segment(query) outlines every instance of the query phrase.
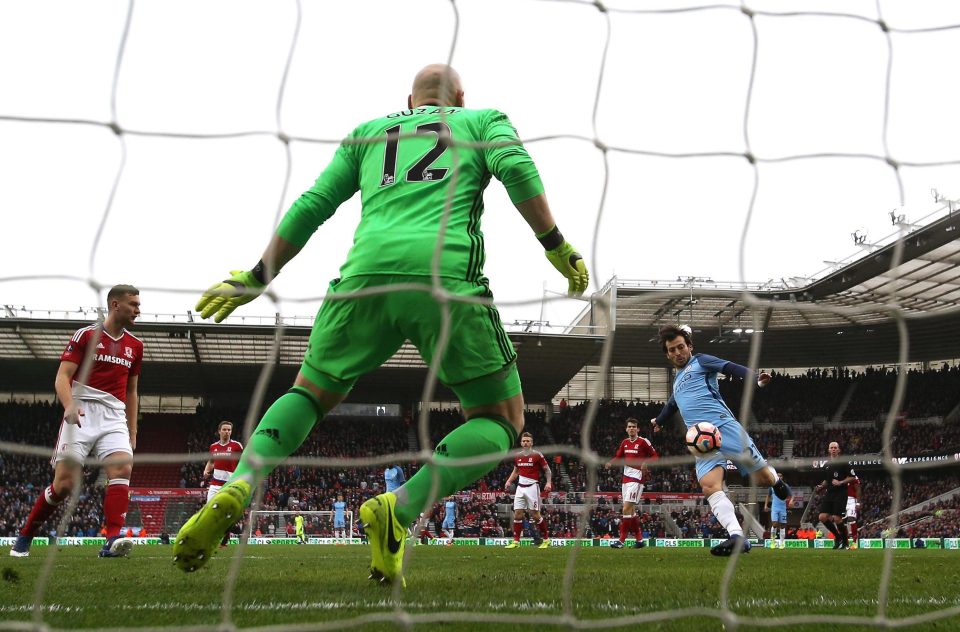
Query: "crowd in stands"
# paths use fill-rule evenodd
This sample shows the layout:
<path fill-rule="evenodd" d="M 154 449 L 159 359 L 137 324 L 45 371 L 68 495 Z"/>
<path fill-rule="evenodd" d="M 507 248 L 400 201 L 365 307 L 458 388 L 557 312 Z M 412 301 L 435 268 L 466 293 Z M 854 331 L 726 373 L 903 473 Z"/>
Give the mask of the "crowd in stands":
<path fill-rule="evenodd" d="M 603 497 L 596 497 L 596 505 L 590 513 L 588 522 L 583 526 L 584 537 L 597 538 L 618 538 L 622 513 L 622 509 L 619 503 L 612 503 Z M 576 536 L 583 515 L 581 505 L 545 504 L 541 506 L 541 514 L 547 522 L 550 538 L 571 538 Z M 665 533 L 662 515 L 654 512 L 638 511 L 642 531 L 645 537 L 663 537 Z M 525 517 L 524 531 L 532 535 L 532 528 Z M 511 500 L 504 496 L 503 501 Z"/>
<path fill-rule="evenodd" d="M 938 470 L 908 475 L 902 482 L 900 507 L 901 511 L 925 502 L 960 486 L 960 474 Z M 889 516 L 893 506 L 893 485 L 889 479 L 881 478 L 864 478 L 860 491 L 861 523 L 868 526 Z M 880 523 L 875 530 L 878 533 L 888 525 Z M 904 523 L 909 520 L 905 514 L 899 522 Z M 867 533 L 872 532 L 865 529 Z"/>
<path fill-rule="evenodd" d="M 871 427 L 857 428 L 805 429 L 797 431 L 793 452 L 793 457 L 822 456 L 827 455 L 827 447 L 831 441 L 839 442 L 845 454 L 875 454 L 882 451 L 883 422 Z M 929 454 L 960 449 L 960 423 L 947 423 L 935 425 L 921 424 L 912 425 L 908 418 L 900 418 L 896 423 L 892 437 L 891 449 L 895 456 Z"/>
<path fill-rule="evenodd" d="M 754 390 L 751 407 L 753 422 L 777 423 L 776 429 L 750 430 L 757 446 L 770 459 L 782 455 L 784 439 L 793 439 L 793 457 L 825 456 L 828 442 L 838 440 L 845 454 L 878 453 L 898 373 L 888 370 L 812 369 L 802 376 L 775 375 L 766 389 Z M 581 450 L 589 427 L 589 444 L 601 464 L 592 466 L 597 492 L 620 492 L 620 467 L 603 468 L 623 438 L 626 418 L 640 419 L 640 430 L 662 456 L 688 456 L 682 439 L 684 424 L 677 418 L 656 434 L 648 422 L 660 412 L 664 402 L 604 400 L 597 402 L 595 417 L 588 419 L 589 403 L 562 404 L 548 421 L 544 411 L 528 411 L 525 428 L 534 435 L 535 449 L 557 444 Z M 946 366 L 925 372 L 908 371 L 906 396 L 894 429 L 892 449 L 897 456 L 960 451 L 960 427 L 955 409 L 960 401 L 960 368 Z M 283 464 L 268 477 L 262 507 L 269 510 L 330 511 L 339 493 L 353 510 L 367 498 L 383 490 L 383 465 L 302 466 Z M 294 456 L 355 460 L 418 450 L 418 419 L 328 417 L 318 424 Z M 0 451 L 0 535 L 12 535 L 53 475 L 45 457 Z M 60 421 L 61 410 L 55 403 L 0 403 L 0 441 L 51 449 Z M 495 505 L 509 505 L 512 497 L 502 491 L 513 464 L 508 458 L 467 490 L 478 498 L 461 508 L 461 533 L 495 533 L 510 526 L 502 511 L 498 516 Z M 246 410 L 213 410 L 200 408 L 183 450 L 204 455 L 216 436 L 216 423 L 225 418 L 235 421 L 234 438 L 241 440 Z M 592 471 L 578 454 L 546 452 L 556 491 L 585 491 Z M 97 469 L 89 471 L 79 504 L 68 525 L 69 535 L 94 534 L 99 530 L 102 490 L 96 486 Z M 905 479 L 903 508 L 959 486 L 958 476 L 934 470 Z M 669 468 L 653 466 L 646 492 L 699 492 L 691 463 Z M 864 477 L 862 488 L 863 523 L 883 518 L 890 511 L 891 489 L 883 477 Z M 429 411 L 429 436 L 433 444 L 464 420 L 460 409 L 448 408 Z M 574 533 L 579 515 L 567 505 L 543 505 L 553 532 Z M 958 516 L 954 506 L 944 506 L 915 517 L 925 530 L 953 529 Z M 619 507 L 599 505 L 588 520 L 591 533 L 607 533 L 619 525 Z M 673 517 L 682 532 L 702 534 L 715 528 L 708 512 Z M 180 470 L 180 487 L 199 488 L 204 462 L 185 463 Z M 721 380 L 721 391 L 733 410 L 738 412 L 744 383 L 737 380 Z M 401 461 L 408 479 L 420 464 Z M 824 423 L 862 422 L 848 427 L 823 428 Z M 662 531 L 662 522 L 655 523 L 650 531 Z M 945 420 L 929 425 L 929 417 Z M 653 522 L 658 513 L 644 514 Z"/>
<path fill-rule="evenodd" d="M 50 462 L 62 411 L 59 406 L 46 402 L 29 403 L 3 402 L 0 406 L 0 441 L 45 448 L 47 456 L 5 452 L 0 453 L 0 536 L 14 536 L 29 513 L 37 496 L 52 481 L 53 471 Z M 81 489 L 76 509 L 71 515 L 65 530 L 67 536 L 96 536 L 101 527 L 100 508 L 102 499 L 103 485 L 95 485 L 97 472 L 89 472 Z M 47 523 L 47 531 L 55 531 L 63 516 L 64 507 L 53 515 Z"/>
<path fill-rule="evenodd" d="M 38 493 L 42 493 L 49 481 L 38 483 L 32 482 L 37 478 L 29 476 L 16 482 L 0 485 L 0 537 L 15 535 L 29 514 Z M 77 537 L 95 537 L 101 529 L 101 504 L 103 493 L 103 485 L 84 484 L 81 488 L 78 503 L 65 528 L 63 535 Z M 16 456 L 0 455 L 0 470 L 4 471 L 4 476 L 16 476 L 21 464 L 15 463 Z M 49 519 L 44 530 L 48 534 L 55 533 L 62 519 L 68 503 L 64 502 L 64 506 Z M 30 464 L 30 469 L 36 470 L 39 463 Z"/>
<path fill-rule="evenodd" d="M 888 367 L 869 367 L 862 372 L 847 368 L 833 369 L 810 369 L 803 375 L 789 375 L 772 372 L 772 380 L 761 390 L 754 389 L 751 407 L 751 420 L 764 423 L 805 424 L 818 419 L 824 421 L 881 421 L 892 406 L 898 372 Z M 915 419 L 948 415 L 958 403 L 958 386 L 960 382 L 960 367 L 945 364 L 938 368 L 925 371 L 910 370 L 906 373 L 907 387 L 900 411 Z M 742 419 L 740 408 L 743 392 L 743 382 L 739 380 L 720 380 L 720 391 L 732 411 Z"/>
<path fill-rule="evenodd" d="M 898 528 L 896 533 L 897 537 L 919 538 L 957 537 L 960 532 L 960 497 L 955 497 L 949 500 L 930 503 L 923 507 L 920 511 L 907 513 L 900 516 L 899 522 L 902 526 Z M 890 534 L 886 533 L 887 525 L 883 523 L 876 523 L 863 531 L 871 537 L 877 537 Z"/>
<path fill-rule="evenodd" d="M 484 500 L 477 495 L 463 494 L 458 494 L 456 498 L 457 505 L 456 526 L 456 536 L 461 537 L 503 537 L 506 529 L 499 523 L 497 503 L 492 500 Z M 437 502 L 427 514 L 430 517 L 422 535 L 442 537 L 440 526 L 444 517 L 444 502 Z"/>
<path fill-rule="evenodd" d="M 618 538 L 622 511 L 620 505 L 604 505 L 600 504 L 591 513 L 591 519 L 586 532 L 586 537 L 613 538 Z M 639 514 L 641 530 L 645 537 L 664 537 L 665 531 L 662 514 L 640 511 Z"/>
<path fill-rule="evenodd" d="M 960 380 L 960 368 L 943 365 L 940 369 L 924 372 L 913 370 L 906 372 L 907 384 L 904 401 L 900 409 L 907 417 L 918 419 L 934 416 L 946 415 L 957 403 L 957 385 Z M 861 420 L 880 419 L 892 405 L 898 373 L 890 368 L 869 369 L 856 379 L 856 387 L 843 414 L 843 420 Z"/>
<path fill-rule="evenodd" d="M 671 512 L 671 517 L 676 523 L 680 531 L 680 538 L 726 538 L 728 534 L 708 508 L 704 506 L 703 510 L 685 508 Z M 738 506 L 735 510 L 738 520 L 742 521 L 742 516 Z"/>

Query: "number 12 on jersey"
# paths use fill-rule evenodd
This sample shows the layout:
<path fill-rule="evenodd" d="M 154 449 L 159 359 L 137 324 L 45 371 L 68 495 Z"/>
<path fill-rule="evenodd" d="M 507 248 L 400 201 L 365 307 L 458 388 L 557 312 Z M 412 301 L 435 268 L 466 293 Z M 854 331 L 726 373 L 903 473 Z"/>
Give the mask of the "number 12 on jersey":
<path fill-rule="evenodd" d="M 443 179 L 450 169 L 444 168 L 431 168 L 432 164 L 448 150 L 448 140 L 451 136 L 451 130 L 445 122 L 432 122 L 418 125 L 415 132 L 416 136 L 435 135 L 435 142 L 433 147 L 422 156 L 406 173 L 404 177 L 407 182 L 433 182 Z M 397 159 L 400 142 L 401 125 L 397 124 L 385 130 L 386 137 L 381 187 L 392 185 L 396 182 Z"/>

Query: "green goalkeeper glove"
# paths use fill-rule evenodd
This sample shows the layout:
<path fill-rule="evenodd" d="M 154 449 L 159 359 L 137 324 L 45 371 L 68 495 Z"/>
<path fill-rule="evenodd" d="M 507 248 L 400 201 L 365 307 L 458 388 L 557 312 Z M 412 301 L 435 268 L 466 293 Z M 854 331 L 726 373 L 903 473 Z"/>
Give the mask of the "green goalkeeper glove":
<path fill-rule="evenodd" d="M 545 255 L 550 262 L 562 275 L 568 279 L 568 294 L 572 296 L 581 296 L 587 288 L 589 283 L 589 275 L 582 257 L 572 245 L 564 239 L 555 225 L 551 230 L 544 234 L 538 234 L 537 237 L 546 249 Z"/>
<path fill-rule="evenodd" d="M 206 291 L 197 303 L 195 309 L 200 312 L 201 319 L 205 319 L 215 314 L 214 321 L 219 324 L 238 307 L 252 301 L 264 291 L 266 285 L 258 280 L 251 271 L 241 271 L 231 271 L 231 277 L 212 286 Z"/>

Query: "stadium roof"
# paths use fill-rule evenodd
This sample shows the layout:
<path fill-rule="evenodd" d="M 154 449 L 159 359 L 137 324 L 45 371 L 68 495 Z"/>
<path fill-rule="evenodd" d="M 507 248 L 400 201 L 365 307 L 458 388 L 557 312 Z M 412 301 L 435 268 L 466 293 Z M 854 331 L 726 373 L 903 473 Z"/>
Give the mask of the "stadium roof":
<path fill-rule="evenodd" d="M 238 392 L 251 393 L 264 366 L 271 365 L 273 370 L 268 392 L 274 394 L 284 391 L 292 384 L 306 349 L 310 327 L 302 325 L 286 326 L 280 342 L 278 357 L 270 364 L 277 329 L 274 325 L 138 322 L 134 333 L 145 342 L 144 373 L 140 383 L 140 394 L 173 394 L 235 398 Z M 52 392 L 59 358 L 68 339 L 82 323 L 75 319 L 18 318 L 9 316 L 0 320 L 0 382 L 2 390 L 16 392 Z M 584 365 L 598 362 L 603 336 L 523 332 L 509 332 L 518 353 L 518 365 L 523 376 L 525 399 L 533 404 L 549 401 Z M 354 402 L 376 403 L 420 401 L 428 369 L 415 348 L 407 343 L 377 371 L 361 379 L 349 398 Z M 456 399 L 448 389 L 441 387 L 431 401 L 452 401 Z"/>
<path fill-rule="evenodd" d="M 898 359 L 900 337 L 897 325 L 901 315 L 908 333 L 908 361 L 927 361 L 960 357 L 960 228 L 960 213 L 949 214 L 884 246 L 863 245 L 867 255 L 807 283 L 794 285 L 784 279 L 760 284 L 721 284 L 705 278 L 678 278 L 676 282 L 614 280 L 605 287 L 598 298 L 611 298 L 616 330 L 613 364 L 620 366 L 656 366 L 665 362 L 656 340 L 657 329 L 664 324 L 689 323 L 694 329 L 694 347 L 699 351 L 746 363 L 752 340 L 761 339 L 760 366 L 773 367 L 840 366 L 895 363 Z M 569 330 L 576 332 L 612 319 L 595 305 L 585 310 Z"/>
<path fill-rule="evenodd" d="M 551 400 L 585 365 L 599 365 L 604 338 L 614 321 L 612 366 L 667 367 L 655 338 L 658 327 L 669 322 L 692 325 L 696 350 L 747 364 L 752 341 L 761 341 L 759 366 L 772 368 L 848 366 L 895 363 L 899 358 L 901 321 L 907 332 L 908 362 L 960 358 L 960 214 L 951 213 L 908 234 L 898 249 L 896 240 L 884 245 L 865 245 L 866 254 L 802 284 L 782 281 L 759 284 L 723 284 L 700 278 L 678 278 L 675 282 L 612 280 L 594 298 L 574 324 L 560 330 L 538 322 L 508 324 L 509 336 L 517 348 L 526 401 L 537 404 Z M 141 393 L 237 398 L 239 393 L 251 393 L 263 367 L 270 363 L 279 319 L 231 317 L 226 324 L 197 323 L 190 312 L 150 322 L 149 314 L 140 318 L 135 333 L 145 340 L 146 363 Z M 97 311 L 41 314 L 20 311 L 8 306 L 0 318 L 0 387 L 7 392 L 50 392 L 62 346 L 81 321 L 95 321 Z M 407 343 L 379 370 L 361 379 L 350 398 L 357 403 L 420 402 L 427 369 L 415 349 Z M 286 390 L 293 381 L 306 347 L 311 319 L 287 318 L 268 389 L 269 396 Z M 431 401 L 453 401 L 453 394 L 441 386 Z"/>

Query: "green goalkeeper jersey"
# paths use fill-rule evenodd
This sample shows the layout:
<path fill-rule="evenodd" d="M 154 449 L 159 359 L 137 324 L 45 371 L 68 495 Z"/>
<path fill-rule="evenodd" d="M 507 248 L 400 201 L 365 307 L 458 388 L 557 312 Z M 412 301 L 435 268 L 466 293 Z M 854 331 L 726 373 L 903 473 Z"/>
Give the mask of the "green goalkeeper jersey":
<path fill-rule="evenodd" d="M 317 228 L 359 189 L 363 208 L 352 247 L 340 271 L 343 278 L 361 275 L 430 275 L 447 206 L 450 210 L 442 240 L 439 273 L 443 277 L 469 281 L 483 280 L 484 243 L 480 220 L 484 209 L 482 195 L 492 175 L 503 183 L 513 203 L 522 202 L 544 192 L 538 172 L 507 116 L 493 109 L 477 110 L 429 105 L 393 113 L 359 125 L 339 147 L 334 157 L 313 186 L 294 203 L 277 227 L 279 236 L 302 247 Z"/>

